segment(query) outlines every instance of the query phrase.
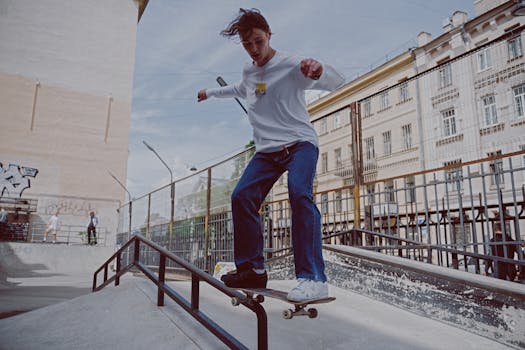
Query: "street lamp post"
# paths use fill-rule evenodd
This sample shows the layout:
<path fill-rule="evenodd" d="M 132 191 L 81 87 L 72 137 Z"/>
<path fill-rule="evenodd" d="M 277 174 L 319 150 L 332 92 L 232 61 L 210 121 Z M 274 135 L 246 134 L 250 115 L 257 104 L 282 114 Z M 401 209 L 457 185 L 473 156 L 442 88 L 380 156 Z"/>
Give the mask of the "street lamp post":
<path fill-rule="evenodd" d="M 227 84 L 224 79 L 220 76 L 219 75 L 216 79 L 217 83 L 222 87 L 227 86 Z M 242 103 L 241 103 L 237 97 L 235 97 L 235 99 L 240 106 L 246 114 L 248 113 L 246 109 Z"/>
<path fill-rule="evenodd" d="M 129 226 L 128 233 L 130 237 L 132 230 L 132 197 L 129 191 L 128 190 L 115 175 L 108 171 L 108 172 L 113 179 L 127 192 L 128 196 L 129 203 L 128 207 L 129 211 Z"/>
<path fill-rule="evenodd" d="M 173 232 L 174 218 L 174 190 L 173 175 L 172 171 L 165 161 L 164 161 L 152 146 L 151 146 L 143 140 L 144 145 L 152 152 L 153 152 L 164 165 L 168 170 L 170 174 L 170 193 L 171 211 L 170 215 L 169 242 L 171 242 Z"/>

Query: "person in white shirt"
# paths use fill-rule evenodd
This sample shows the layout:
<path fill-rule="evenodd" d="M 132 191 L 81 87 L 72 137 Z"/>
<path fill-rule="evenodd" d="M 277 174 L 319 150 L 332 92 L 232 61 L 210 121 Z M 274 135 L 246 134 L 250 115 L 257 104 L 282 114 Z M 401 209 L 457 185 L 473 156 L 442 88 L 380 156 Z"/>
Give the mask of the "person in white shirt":
<path fill-rule="evenodd" d="M 4 208 L 2 208 L 4 207 L 0 208 L 0 234 L 6 233 L 7 229 L 8 215 Z"/>
<path fill-rule="evenodd" d="M 46 242 L 48 234 L 51 232 L 52 236 L 52 243 L 56 243 L 56 240 L 57 232 L 59 228 L 60 224 L 58 216 L 59 212 L 58 211 L 53 215 L 51 216 L 48 222 L 48 225 L 44 233 L 43 243 L 44 242 Z"/>
<path fill-rule="evenodd" d="M 87 229 L 88 239 L 88 243 L 89 245 L 93 244 L 97 244 L 96 231 L 96 227 L 98 224 L 98 219 L 93 211 L 92 210 L 89 214 L 89 219 Z M 93 243 L 91 239 L 91 238 L 91 234 L 93 234 Z"/>
<path fill-rule="evenodd" d="M 292 215 L 292 238 L 297 286 L 289 292 L 288 299 L 299 301 L 328 296 L 322 249 L 321 217 L 313 198 L 313 184 L 318 156 L 318 142 L 316 133 L 309 119 L 305 98 L 305 90 L 311 89 L 333 91 L 344 83 L 344 78 L 332 67 L 314 59 L 300 57 L 275 50 L 269 45 L 272 33 L 265 18 L 255 9 L 240 9 L 239 15 L 220 33 L 227 37 L 239 37 L 244 48 L 252 60 L 245 65 L 240 83 L 224 87 L 200 90 L 198 94 L 198 102 L 210 97 L 229 98 L 241 98 L 246 101 L 249 120 L 252 126 L 256 152 L 246 168 L 231 196 L 234 230 L 234 256 L 237 269 L 235 273 L 225 275 L 221 277 L 226 285 L 234 288 L 253 287 L 266 287 L 267 281 L 263 252 L 264 239 L 259 214 L 260 206 L 273 185 L 284 172 L 288 171 L 288 186 Z"/>

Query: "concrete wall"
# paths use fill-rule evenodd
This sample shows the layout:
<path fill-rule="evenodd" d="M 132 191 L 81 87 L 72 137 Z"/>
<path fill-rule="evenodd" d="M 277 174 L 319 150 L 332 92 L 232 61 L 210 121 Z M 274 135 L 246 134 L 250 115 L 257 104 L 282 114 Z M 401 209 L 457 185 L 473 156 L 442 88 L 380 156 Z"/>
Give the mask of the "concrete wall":
<path fill-rule="evenodd" d="M 86 225 L 89 211 L 95 210 L 102 226 L 114 233 L 117 227 L 117 208 L 125 199 L 125 192 L 109 175 L 108 170 L 125 183 L 127 169 L 128 139 L 130 120 L 137 20 L 137 2 L 132 0 L 79 1 L 39 0 L 3 0 L 0 5 L 0 121 L 2 126 L 0 130 L 0 176 L 12 163 L 28 181 L 22 193 L 9 193 L 9 183 L 0 196 L 38 198 L 37 212 L 31 220 L 38 223 L 47 221 L 52 213 L 59 209 L 63 224 Z M 25 168 L 37 169 L 33 177 L 24 173 Z M 6 175 L 0 181 L 7 182 Z"/>

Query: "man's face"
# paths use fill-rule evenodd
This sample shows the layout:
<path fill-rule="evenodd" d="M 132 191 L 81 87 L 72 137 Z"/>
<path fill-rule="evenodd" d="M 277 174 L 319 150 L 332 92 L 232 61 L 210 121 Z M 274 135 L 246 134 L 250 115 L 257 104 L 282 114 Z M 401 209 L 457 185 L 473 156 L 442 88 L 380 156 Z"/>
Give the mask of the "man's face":
<path fill-rule="evenodd" d="M 269 44 L 270 34 L 259 28 L 254 28 L 250 34 L 246 37 L 241 38 L 242 45 L 246 51 L 250 56 L 254 62 L 256 62 L 258 66 L 264 65 L 271 57 L 272 51 Z"/>

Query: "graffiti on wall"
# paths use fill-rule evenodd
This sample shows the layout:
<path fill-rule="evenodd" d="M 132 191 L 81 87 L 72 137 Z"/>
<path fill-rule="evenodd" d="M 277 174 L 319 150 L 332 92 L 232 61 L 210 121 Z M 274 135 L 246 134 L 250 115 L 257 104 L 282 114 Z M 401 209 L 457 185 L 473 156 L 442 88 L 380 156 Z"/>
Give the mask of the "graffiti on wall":
<path fill-rule="evenodd" d="M 51 215 L 57 212 L 57 211 L 61 214 L 71 215 L 76 216 L 87 216 L 90 211 L 97 211 L 94 205 L 88 201 L 82 200 L 60 200 L 45 205 L 44 210 L 45 214 Z"/>
<path fill-rule="evenodd" d="M 25 189 L 30 188 L 30 181 L 29 177 L 35 177 L 38 173 L 38 169 L 20 166 L 15 164 L 9 164 L 8 168 L 4 169 L 3 165 L 4 164 L 0 163 L 0 197 L 21 197 L 22 193 Z"/>

